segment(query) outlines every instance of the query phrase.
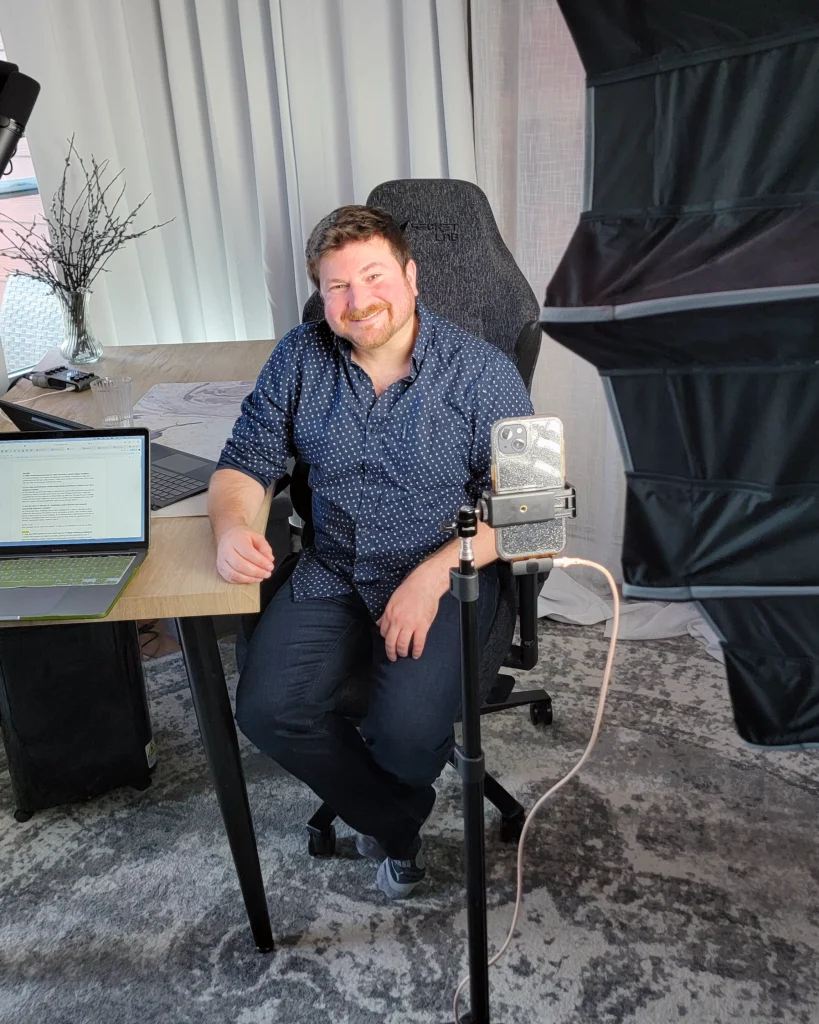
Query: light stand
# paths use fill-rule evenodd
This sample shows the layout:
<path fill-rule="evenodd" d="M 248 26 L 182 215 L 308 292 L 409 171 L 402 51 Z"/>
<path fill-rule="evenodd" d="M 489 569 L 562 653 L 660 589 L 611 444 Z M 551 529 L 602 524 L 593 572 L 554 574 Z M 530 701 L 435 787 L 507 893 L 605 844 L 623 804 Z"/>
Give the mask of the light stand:
<path fill-rule="evenodd" d="M 475 567 L 472 539 L 477 533 L 477 514 L 474 508 L 462 506 L 455 527 L 460 540 L 459 569 L 450 571 L 450 589 L 460 603 L 461 670 L 462 694 L 462 746 L 455 748 L 455 762 L 463 783 L 464 844 L 466 859 L 467 918 L 470 985 L 470 1013 L 461 1018 L 464 1024 L 486 1024 L 490 1023 L 484 829 L 484 791 L 485 761 L 481 745 L 480 729 L 479 644 L 477 620 L 479 577 Z"/>
<path fill-rule="evenodd" d="M 488 947 L 484 824 L 484 792 L 485 760 L 481 745 L 480 652 L 478 626 L 479 575 L 475 566 L 472 539 L 477 535 L 478 509 L 465 505 L 460 508 L 456 522 L 442 527 L 454 531 L 460 539 L 459 567 L 450 571 L 450 591 L 460 603 L 461 672 L 462 692 L 462 745 L 455 748 L 455 763 L 463 782 L 464 845 L 466 863 L 466 880 L 470 1010 L 461 1017 L 461 1024 L 490 1024 Z M 480 504 L 480 517 L 493 527 L 573 517 L 576 513 L 574 488 L 566 488 L 498 495 L 485 494 Z M 516 575 L 543 572 L 551 568 L 551 557 L 525 559 L 511 564 Z"/>

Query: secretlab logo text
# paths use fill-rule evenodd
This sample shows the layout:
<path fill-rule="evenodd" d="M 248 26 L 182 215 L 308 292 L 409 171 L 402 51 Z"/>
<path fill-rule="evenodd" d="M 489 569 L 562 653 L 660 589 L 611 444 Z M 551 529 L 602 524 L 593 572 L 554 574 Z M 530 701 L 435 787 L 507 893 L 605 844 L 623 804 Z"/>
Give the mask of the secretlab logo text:
<path fill-rule="evenodd" d="M 429 222 L 412 222 L 408 221 L 401 225 L 404 232 L 409 227 L 417 231 L 427 233 L 427 237 L 436 242 L 452 242 L 457 241 L 459 237 L 457 227 L 455 223 Z"/>

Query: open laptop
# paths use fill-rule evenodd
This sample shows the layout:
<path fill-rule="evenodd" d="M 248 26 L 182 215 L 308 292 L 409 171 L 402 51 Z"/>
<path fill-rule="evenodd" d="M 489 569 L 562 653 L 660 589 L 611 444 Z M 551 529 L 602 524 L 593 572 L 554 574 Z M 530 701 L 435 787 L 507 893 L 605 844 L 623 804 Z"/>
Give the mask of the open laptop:
<path fill-rule="evenodd" d="M 108 612 L 147 555 L 149 543 L 149 435 L 145 428 L 0 435 L 0 619 L 101 617 Z"/>
<path fill-rule="evenodd" d="M 209 480 L 216 467 L 215 462 L 185 453 L 152 441 L 150 448 L 151 467 L 150 504 L 151 510 L 157 510 L 207 490 Z M 86 425 L 0 399 L 0 410 L 22 431 L 56 431 L 89 429 Z"/>

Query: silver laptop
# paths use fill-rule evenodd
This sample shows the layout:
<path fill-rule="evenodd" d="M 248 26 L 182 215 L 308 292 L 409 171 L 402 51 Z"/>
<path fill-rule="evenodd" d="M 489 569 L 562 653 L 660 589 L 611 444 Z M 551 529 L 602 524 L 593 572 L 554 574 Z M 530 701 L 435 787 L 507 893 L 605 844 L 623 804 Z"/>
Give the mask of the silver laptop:
<path fill-rule="evenodd" d="M 144 427 L 116 430 L 86 430 L 0 435 L 0 619 L 101 617 L 109 611 L 147 554 L 149 543 L 149 433 Z"/>

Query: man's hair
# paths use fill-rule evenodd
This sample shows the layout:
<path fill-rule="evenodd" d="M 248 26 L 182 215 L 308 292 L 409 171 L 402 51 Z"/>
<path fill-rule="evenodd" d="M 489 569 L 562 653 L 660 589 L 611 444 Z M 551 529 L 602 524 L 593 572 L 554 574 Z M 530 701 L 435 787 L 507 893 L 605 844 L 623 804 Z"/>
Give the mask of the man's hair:
<path fill-rule="evenodd" d="M 321 258 L 331 252 L 339 250 L 351 243 L 366 241 L 379 236 L 386 241 L 404 271 L 412 256 L 410 247 L 400 226 L 386 210 L 359 205 L 349 205 L 338 208 L 321 220 L 312 231 L 305 250 L 308 274 L 314 285 L 319 288 L 319 266 Z"/>

